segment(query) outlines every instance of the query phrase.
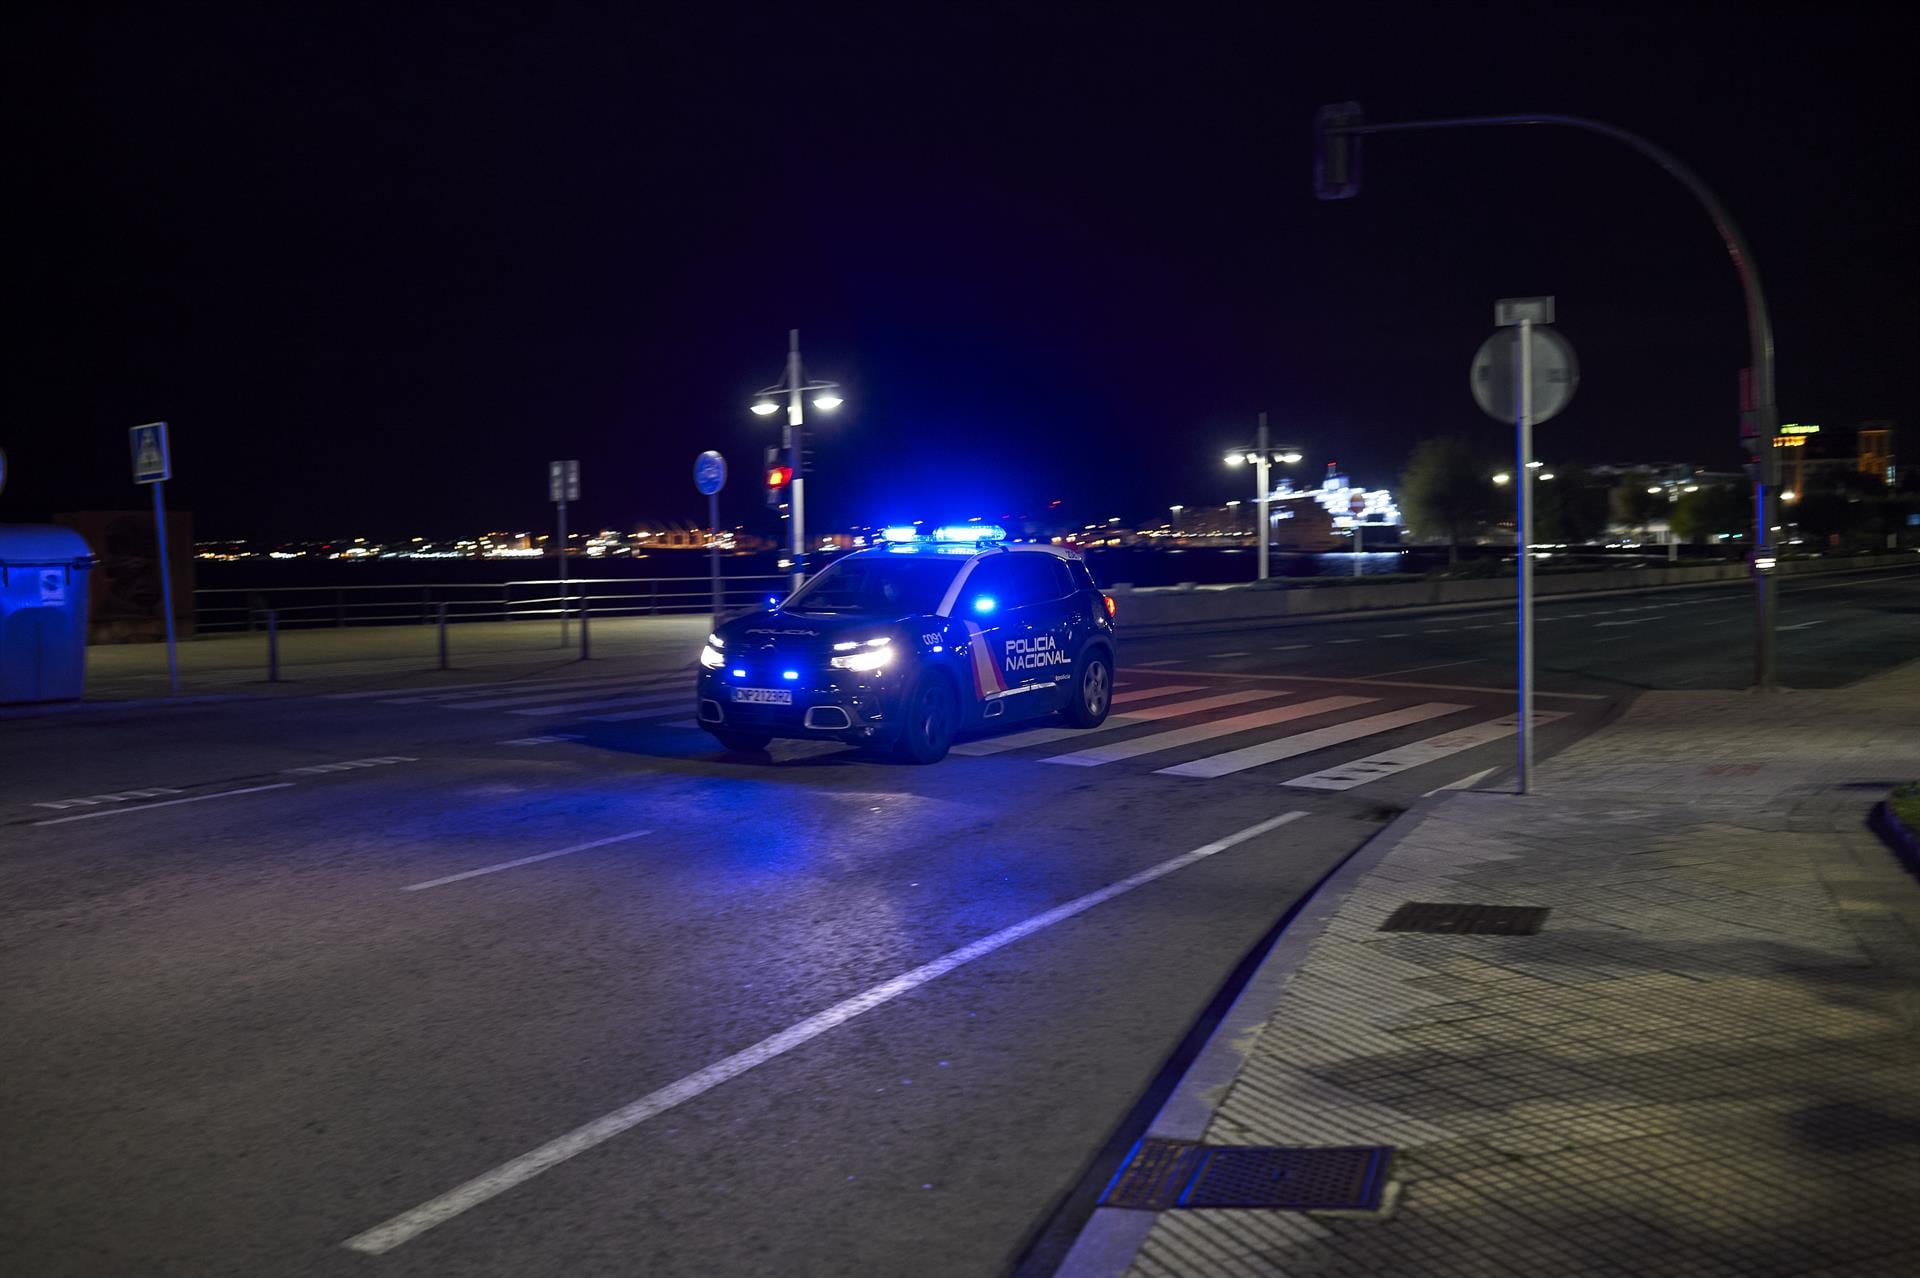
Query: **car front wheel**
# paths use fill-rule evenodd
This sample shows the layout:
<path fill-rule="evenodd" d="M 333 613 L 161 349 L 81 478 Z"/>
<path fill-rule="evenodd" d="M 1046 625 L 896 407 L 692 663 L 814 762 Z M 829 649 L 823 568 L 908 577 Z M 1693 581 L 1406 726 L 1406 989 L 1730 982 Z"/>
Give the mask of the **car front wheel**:
<path fill-rule="evenodd" d="M 958 728 L 959 704 L 951 683 L 936 674 L 924 674 L 915 685 L 906 702 L 905 718 L 894 750 L 898 758 L 918 764 L 930 764 L 946 757 Z"/>

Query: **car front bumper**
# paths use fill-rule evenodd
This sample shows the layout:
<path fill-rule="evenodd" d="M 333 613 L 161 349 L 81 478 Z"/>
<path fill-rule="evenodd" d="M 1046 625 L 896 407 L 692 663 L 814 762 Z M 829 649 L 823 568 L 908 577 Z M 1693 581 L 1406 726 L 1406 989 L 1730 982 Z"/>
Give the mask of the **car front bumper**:
<path fill-rule="evenodd" d="M 705 728 L 769 734 L 783 738 L 869 741 L 892 733 L 900 720 L 899 701 L 907 678 L 897 667 L 867 673 L 800 669 L 796 679 L 786 680 L 780 671 L 758 672 L 748 665 L 746 675 L 735 676 L 730 669 L 700 671 L 696 720 Z M 741 700 L 737 696 L 742 690 L 784 692 L 791 696 L 788 704 Z"/>

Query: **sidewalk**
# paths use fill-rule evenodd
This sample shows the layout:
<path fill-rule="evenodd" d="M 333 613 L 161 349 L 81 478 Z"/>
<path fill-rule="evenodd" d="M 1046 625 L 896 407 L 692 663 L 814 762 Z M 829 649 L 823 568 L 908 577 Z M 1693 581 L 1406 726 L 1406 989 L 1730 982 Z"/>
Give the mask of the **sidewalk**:
<path fill-rule="evenodd" d="M 1920 776 L 1920 662 L 1848 689 L 1764 697 L 1734 693 L 1649 693 L 1622 720 L 1545 764 L 1534 797 L 1459 792 L 1420 806 L 1359 854 L 1300 916 L 1156 1120 L 1149 1136 L 1219 1145 L 1393 1146 L 1382 1210 L 1369 1216 L 1262 1210 L 1096 1210 L 1061 1275 L 1199 1275 L 1920 1274 L 1920 886 L 1866 827 L 1867 811 L 1895 781 Z M 1537 936 L 1431 935 L 1377 930 L 1409 900 L 1551 907 Z"/>

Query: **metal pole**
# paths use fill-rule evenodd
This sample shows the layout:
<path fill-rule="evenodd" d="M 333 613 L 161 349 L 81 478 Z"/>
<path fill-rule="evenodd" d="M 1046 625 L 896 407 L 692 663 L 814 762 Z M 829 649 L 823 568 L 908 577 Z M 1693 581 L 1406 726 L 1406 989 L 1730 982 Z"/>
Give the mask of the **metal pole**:
<path fill-rule="evenodd" d="M 1769 448 L 1778 428 L 1773 334 L 1764 292 L 1751 249 L 1739 227 L 1709 187 L 1675 156 L 1643 137 L 1602 122 L 1579 117 L 1541 114 L 1452 118 L 1355 126 L 1334 131 L 1355 136 L 1466 127 L 1525 125 L 1549 125 L 1575 128 L 1606 136 L 1631 147 L 1669 173 L 1695 196 L 1710 218 L 1732 260 L 1743 289 L 1749 338 L 1754 418 L 1758 437 Z M 1755 684 L 1763 692 L 1776 688 L 1775 629 L 1777 618 L 1777 581 L 1774 571 L 1759 569 L 1756 561 L 1773 558 L 1772 527 L 1776 520 L 1774 484 L 1767 472 L 1770 460 L 1757 463 L 1754 487 L 1756 590 Z"/>
<path fill-rule="evenodd" d="M 723 612 L 720 588 L 720 574 L 717 551 L 717 494 L 709 494 L 709 547 L 712 626 L 716 631 L 720 626 Z"/>
<path fill-rule="evenodd" d="M 449 668 L 448 623 L 448 605 L 442 601 L 437 607 L 438 645 L 438 668 L 444 670 Z"/>
<path fill-rule="evenodd" d="M 268 682 L 278 682 L 280 677 L 279 672 L 279 658 L 277 636 L 277 610 L 269 609 L 267 614 Z"/>
<path fill-rule="evenodd" d="M 590 611 L 587 599 L 583 597 L 580 620 L 580 660 L 585 661 L 591 658 L 589 621 Z"/>
<path fill-rule="evenodd" d="M 1258 415 L 1256 476 L 1257 490 L 1257 579 L 1265 582 L 1269 576 L 1269 544 L 1270 525 L 1268 516 L 1269 466 L 1267 413 L 1263 412 Z"/>
<path fill-rule="evenodd" d="M 1517 363 L 1517 454 L 1518 510 L 1517 514 L 1518 570 L 1518 648 L 1517 657 L 1519 690 L 1518 731 L 1518 790 L 1520 794 L 1530 794 L 1533 757 L 1534 654 L 1533 649 L 1533 565 L 1530 549 L 1533 509 L 1532 458 L 1533 397 L 1532 390 L 1532 319 L 1522 318 L 1518 324 L 1519 359 Z"/>
<path fill-rule="evenodd" d="M 789 390 L 788 423 L 786 444 L 791 475 L 791 531 L 792 587 L 796 590 L 804 583 L 806 546 L 805 533 L 804 480 L 802 474 L 804 419 L 803 415 L 802 370 L 798 330 L 790 330 L 790 344 L 787 365 L 787 379 Z"/>
<path fill-rule="evenodd" d="M 1360 515 L 1354 515 L 1354 550 L 1353 575 L 1357 577 L 1362 575 L 1362 561 L 1364 552 L 1363 539 L 1363 527 Z"/>
<path fill-rule="evenodd" d="M 565 647 L 568 643 L 568 606 L 569 602 L 566 553 L 567 545 L 567 524 L 566 519 L 567 503 L 564 496 L 557 503 L 558 516 L 559 562 L 558 576 L 560 591 L 560 646 Z"/>
<path fill-rule="evenodd" d="M 163 495 L 164 481 L 156 481 L 152 484 L 156 524 L 156 535 L 162 592 L 162 603 L 166 637 L 170 688 L 176 694 L 179 690 L 174 618 L 171 597 Z"/>

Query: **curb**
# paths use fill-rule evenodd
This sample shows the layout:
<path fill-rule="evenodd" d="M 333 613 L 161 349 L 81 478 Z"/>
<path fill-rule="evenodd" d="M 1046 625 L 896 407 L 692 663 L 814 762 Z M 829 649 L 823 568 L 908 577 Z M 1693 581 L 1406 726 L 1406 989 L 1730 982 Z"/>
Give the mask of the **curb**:
<path fill-rule="evenodd" d="M 1868 824 L 1910 873 L 1920 878 L 1920 833 L 1908 828 L 1895 814 L 1890 800 L 1883 800 L 1870 810 Z"/>
<path fill-rule="evenodd" d="M 1421 798 L 1356 849 L 1319 884 L 1296 911 L 1142 1136 L 1186 1140 L 1201 1140 L 1225 1092 L 1249 1057 L 1261 1027 L 1269 1020 L 1313 946 L 1354 887 L 1437 808 L 1462 791 L 1449 791 Z M 1115 1278 L 1127 1270 L 1160 1214 L 1155 1212 L 1096 1206 L 1053 1278 Z"/>

